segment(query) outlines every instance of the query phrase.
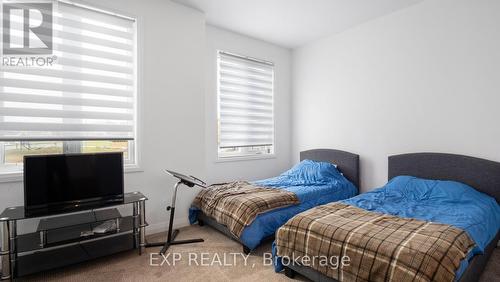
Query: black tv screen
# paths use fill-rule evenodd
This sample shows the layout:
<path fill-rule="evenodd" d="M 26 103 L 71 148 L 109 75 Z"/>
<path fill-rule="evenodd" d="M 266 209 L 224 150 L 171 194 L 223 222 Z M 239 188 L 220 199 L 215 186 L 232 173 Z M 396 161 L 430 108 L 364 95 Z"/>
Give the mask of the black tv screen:
<path fill-rule="evenodd" d="M 24 182 L 25 210 L 28 215 L 50 214 L 70 210 L 75 210 L 104 205 L 123 200 L 124 191 L 123 160 L 122 153 L 97 153 L 95 154 L 77 154 L 30 156 L 24 156 Z"/>

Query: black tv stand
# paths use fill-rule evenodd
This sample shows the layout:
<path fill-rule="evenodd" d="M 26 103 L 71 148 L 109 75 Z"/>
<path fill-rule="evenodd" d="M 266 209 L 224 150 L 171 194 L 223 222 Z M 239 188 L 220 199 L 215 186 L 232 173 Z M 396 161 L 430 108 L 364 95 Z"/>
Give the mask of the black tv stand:
<path fill-rule="evenodd" d="M 13 279 L 30 274 L 77 263 L 127 250 L 138 249 L 141 255 L 145 245 L 145 228 L 147 224 L 145 220 L 145 202 L 147 198 L 140 192 L 126 193 L 123 202 L 110 204 L 98 209 L 87 209 L 71 213 L 63 213 L 49 217 L 27 217 L 23 206 L 6 208 L 0 216 L 0 221 L 2 228 L 0 245 L 1 269 L 0 279 Z M 17 221 L 34 218 L 40 219 L 36 231 L 17 235 Z M 116 226 L 114 230 L 104 233 L 90 233 L 93 228 L 108 220 L 113 220 Z M 116 206 L 133 204 L 132 215 L 123 216 Z"/>

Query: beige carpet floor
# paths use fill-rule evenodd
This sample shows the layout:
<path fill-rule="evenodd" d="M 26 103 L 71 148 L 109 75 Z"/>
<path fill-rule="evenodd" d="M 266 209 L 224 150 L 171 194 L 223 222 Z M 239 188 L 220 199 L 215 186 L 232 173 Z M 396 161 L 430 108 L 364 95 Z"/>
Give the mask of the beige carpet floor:
<path fill-rule="evenodd" d="M 167 262 L 154 254 L 158 252 L 159 248 L 153 248 L 147 249 L 147 253 L 139 256 L 137 251 L 131 251 L 118 254 L 76 265 L 23 278 L 22 281 L 158 281 L 173 281 L 178 282 L 189 281 L 291 281 L 282 273 L 275 273 L 272 266 L 265 265 L 264 253 L 270 253 L 270 242 L 262 245 L 247 258 L 246 263 L 241 254 L 241 245 L 229 239 L 222 234 L 209 227 L 190 226 L 181 229 L 178 239 L 196 238 L 200 237 L 205 239 L 205 243 L 172 246 L 169 250 L 171 254 L 177 253 L 180 258 L 173 266 L 173 256 L 167 257 Z M 497 248 L 481 278 L 480 282 L 500 281 L 500 249 Z M 149 237 L 150 241 L 158 241 L 164 239 L 161 235 L 154 235 Z M 308 281 L 304 277 L 298 276 L 294 281 Z M 150 265 L 151 258 L 155 266 Z M 207 266 L 214 261 L 215 265 Z M 224 254 L 226 254 L 226 259 L 224 262 Z"/>

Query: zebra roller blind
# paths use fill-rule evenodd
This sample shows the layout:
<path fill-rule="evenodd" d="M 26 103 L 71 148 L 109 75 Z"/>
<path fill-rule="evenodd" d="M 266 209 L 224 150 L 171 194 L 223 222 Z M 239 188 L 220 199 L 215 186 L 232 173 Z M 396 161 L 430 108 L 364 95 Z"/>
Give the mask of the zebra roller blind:
<path fill-rule="evenodd" d="M 134 19 L 115 15 L 98 10 L 59 1 L 53 1 L 53 54 L 56 58 L 52 66 L 8 67 L 0 69 L 0 140 L 90 140 L 103 139 L 116 140 L 120 139 L 131 140 L 135 137 L 136 103 L 136 24 Z M 22 25 L 15 22 L 24 20 L 11 14 L 11 29 L 18 25 L 21 30 L 11 30 L 11 36 L 22 36 Z"/>
<path fill-rule="evenodd" d="M 274 78 L 274 64 L 272 63 L 219 51 L 218 54 L 218 108 L 219 130 L 219 149 L 264 146 L 269 147 L 274 145 L 274 114 L 273 110 Z"/>

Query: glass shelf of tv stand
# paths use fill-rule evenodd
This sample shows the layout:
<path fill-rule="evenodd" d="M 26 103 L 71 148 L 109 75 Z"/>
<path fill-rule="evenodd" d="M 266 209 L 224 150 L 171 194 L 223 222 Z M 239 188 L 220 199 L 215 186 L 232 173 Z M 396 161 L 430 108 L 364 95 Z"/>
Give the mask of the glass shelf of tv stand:
<path fill-rule="evenodd" d="M 17 206 L 15 207 L 10 207 L 5 209 L 0 215 L 0 221 L 12 221 L 28 219 L 35 218 L 41 218 L 44 216 L 39 216 L 26 214 L 24 206 Z M 123 202 L 115 203 L 109 206 L 114 206 L 130 204 L 141 201 L 148 200 L 141 192 L 130 192 L 124 194 L 124 198 Z M 86 209 L 90 210 L 91 208 Z M 61 214 L 63 213 L 58 213 Z M 49 216 L 51 215 L 46 215 Z"/>
<path fill-rule="evenodd" d="M 125 193 L 123 202 L 115 203 L 111 205 L 93 210 L 89 209 L 84 211 L 56 215 L 52 217 L 41 217 L 36 231 L 30 233 L 18 234 L 16 241 L 18 253 L 30 252 L 52 247 L 84 241 L 112 235 L 130 232 L 139 227 L 139 218 L 132 216 L 122 216 L 116 207 L 122 205 L 131 204 L 148 199 L 139 192 Z M 6 209 L 0 216 L 0 221 L 29 219 L 38 217 L 25 216 L 23 206 Z M 116 220 L 117 229 L 109 232 L 97 234 L 91 234 L 87 233 L 97 226 L 108 220 Z"/>
<path fill-rule="evenodd" d="M 132 232 L 134 227 L 134 220 L 139 220 L 131 216 L 126 216 L 115 219 L 119 221 L 119 229 L 104 233 L 94 234 L 83 236 L 83 232 L 89 232 L 96 226 L 105 221 L 100 221 L 83 224 L 74 225 L 66 227 L 61 227 L 61 228 L 22 234 L 18 235 L 17 240 L 17 252 L 21 253 L 40 250 L 42 249 L 74 243 L 122 233 Z M 135 226 L 138 226 L 137 222 Z"/>

